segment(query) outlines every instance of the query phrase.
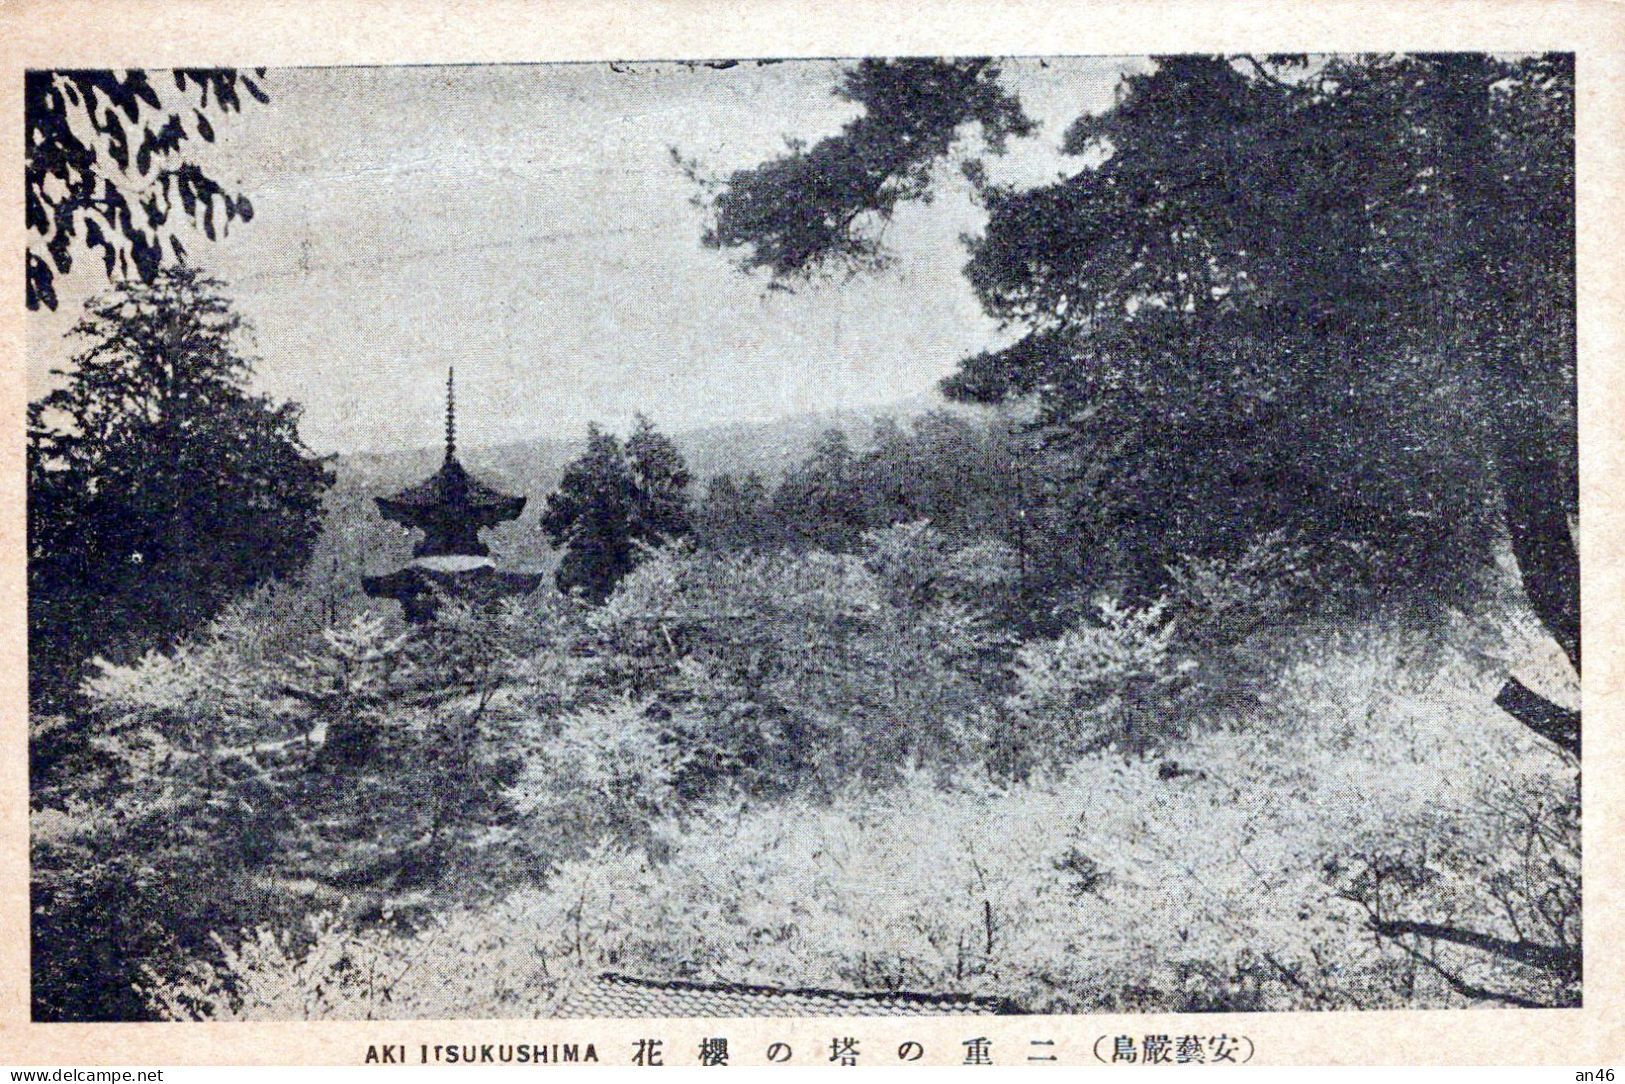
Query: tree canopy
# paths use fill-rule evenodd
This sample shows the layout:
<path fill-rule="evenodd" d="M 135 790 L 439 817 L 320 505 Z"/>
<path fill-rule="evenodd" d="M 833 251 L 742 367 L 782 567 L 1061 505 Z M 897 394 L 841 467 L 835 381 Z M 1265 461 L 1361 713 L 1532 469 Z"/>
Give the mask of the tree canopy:
<path fill-rule="evenodd" d="M 692 482 L 692 476 L 681 454 L 670 438 L 656 430 L 649 418 L 639 415 L 625 446 L 628 467 L 634 496 L 629 527 L 632 538 L 654 544 L 683 537 L 690 532 L 688 489 Z"/>
<path fill-rule="evenodd" d="M 216 281 L 191 268 L 160 270 L 152 283 L 127 282 L 90 303 L 74 334 L 88 343 L 65 372 L 66 384 L 29 405 L 27 452 L 31 673 L 44 682 L 94 649 L 112 657 L 152 646 L 195 627 L 238 592 L 266 579 L 300 568 L 319 534 L 321 497 L 333 478 L 326 465 L 306 448 L 298 435 L 299 406 L 271 401 L 248 390 L 254 362 L 239 346 L 245 328 Z"/>
<path fill-rule="evenodd" d="M 687 493 L 692 477 L 677 447 L 640 414 L 631 437 L 625 442 L 595 425 L 589 426 L 586 449 L 566 467 L 557 490 L 548 497 L 540 525 L 552 544 L 566 548 L 554 579 L 561 591 L 578 591 L 591 602 L 602 602 L 638 561 L 640 544 L 654 546 L 687 535 L 690 526 Z"/>
<path fill-rule="evenodd" d="M 878 228 L 900 203 L 929 197 L 935 165 L 959 139 L 961 126 L 976 125 L 990 149 L 1001 150 L 1009 136 L 1029 134 L 1033 127 L 1016 100 L 998 84 L 998 67 L 985 59 L 954 60 L 862 60 L 843 75 L 833 94 L 862 108 L 862 113 L 836 134 L 810 147 L 794 142 L 785 156 L 750 170 L 738 171 L 712 189 L 714 218 L 704 242 L 713 247 L 743 249 L 739 264 L 746 271 L 766 269 L 780 286 L 838 263 L 856 269 L 884 262 Z M 698 179 L 698 169 L 689 162 L 689 173 Z"/>
<path fill-rule="evenodd" d="M 232 192 L 184 155 L 189 140 L 215 141 L 214 119 L 242 110 L 245 96 L 263 104 L 270 100 L 259 84 L 264 68 L 250 74 L 231 69 L 174 69 L 174 94 L 161 96 L 149 72 L 137 69 L 119 72 L 104 70 L 29 71 L 25 75 L 25 204 L 29 246 L 25 262 L 28 309 L 56 308 L 55 276 L 72 270 L 76 241 L 100 256 L 109 279 L 136 276 L 150 283 L 166 259 L 184 264 L 187 252 L 175 229 L 178 215 L 198 226 L 211 241 L 234 220 L 251 220 L 254 209 L 246 196 Z"/>
<path fill-rule="evenodd" d="M 965 358 L 943 389 L 969 402 L 1035 399 L 1062 514 L 1056 524 L 1077 541 L 1079 577 L 1154 588 L 1174 554 L 1233 554 L 1256 532 L 1287 527 L 1359 560 L 1375 578 L 1432 586 L 1488 565 L 1498 533 L 1509 534 L 1532 602 L 1573 658 L 1578 659 L 1577 567 L 1568 522 L 1575 510 L 1572 57 L 1451 55 L 1345 57 L 1161 57 L 1149 73 L 1124 77 L 1112 108 L 1074 121 L 1062 147 L 1090 163 L 1067 178 L 1031 189 L 977 184 L 989 224 L 971 244 L 966 276 L 985 309 L 1014 335 L 1012 344 Z M 796 153 L 733 175 L 716 199 L 708 244 L 742 250 L 741 264 L 790 282 L 848 262 L 871 241 L 853 224 L 930 192 L 923 158 L 910 156 L 884 178 L 824 168 Z M 978 90 L 933 113 L 958 125 L 997 99 L 997 63 L 962 61 L 863 62 L 866 116 L 910 115 L 909 83 L 936 85 L 974 68 Z M 820 144 L 817 162 L 894 161 L 862 146 L 871 136 L 856 123 Z M 809 206 L 842 208 L 795 248 L 783 244 Z M 942 159 L 950 144 L 940 139 L 921 154 Z"/>

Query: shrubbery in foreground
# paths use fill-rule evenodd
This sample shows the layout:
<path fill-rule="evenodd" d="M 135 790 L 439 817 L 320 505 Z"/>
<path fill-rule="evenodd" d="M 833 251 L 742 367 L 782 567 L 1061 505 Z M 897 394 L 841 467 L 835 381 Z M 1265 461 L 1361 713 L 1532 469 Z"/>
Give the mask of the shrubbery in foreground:
<path fill-rule="evenodd" d="M 1101 599 L 1094 618 L 1050 640 L 1013 644 L 983 617 L 1005 582 L 998 551 L 969 554 L 916 525 L 875 534 L 857 555 L 652 554 L 595 610 L 547 596 L 485 616 L 456 610 L 428 638 L 367 620 L 326 633 L 293 657 L 254 656 L 254 625 L 229 617 L 184 651 L 105 671 L 90 687 L 94 731 L 72 785 L 46 791 L 35 817 L 36 929 L 88 962 L 80 971 L 41 974 L 63 1000 L 96 995 L 87 945 L 131 962 L 125 977 L 153 1015 L 218 1018 L 546 1015 L 580 977 L 608 967 L 644 975 L 856 988 L 952 990 L 1013 998 L 1031 1011 L 1359 1008 L 1490 1003 L 1571 1004 L 1578 1000 L 1578 807 L 1573 765 L 1490 705 L 1497 675 L 1480 657 L 1488 638 L 1310 621 L 1279 607 L 1270 625 L 1219 637 L 1214 576 L 1162 606 L 1133 611 Z M 1219 642 L 1270 680 L 1219 682 Z M 347 727 L 374 734 L 375 746 L 335 761 L 332 737 Z M 133 841 L 140 857 L 108 867 L 93 862 Z M 137 928 L 101 929 L 115 905 Z"/>

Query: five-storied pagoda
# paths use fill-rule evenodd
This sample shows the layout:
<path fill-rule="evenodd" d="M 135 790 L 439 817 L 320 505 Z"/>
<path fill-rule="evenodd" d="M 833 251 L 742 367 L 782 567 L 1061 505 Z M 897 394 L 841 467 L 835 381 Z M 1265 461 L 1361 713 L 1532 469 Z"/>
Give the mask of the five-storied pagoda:
<path fill-rule="evenodd" d="M 488 547 L 479 540 L 479 530 L 517 518 L 525 506 L 526 497 L 504 495 L 470 475 L 456 458 L 454 371 L 448 372 L 445 458 L 436 474 L 389 497 L 375 498 L 383 517 L 425 533 L 413 550 L 413 558 L 403 569 L 381 576 L 363 576 L 362 583 L 368 596 L 399 600 L 408 621 L 423 622 L 434 616 L 437 593 L 477 602 L 490 602 L 503 596 L 529 593 L 541 583 L 542 575 L 496 570 Z"/>

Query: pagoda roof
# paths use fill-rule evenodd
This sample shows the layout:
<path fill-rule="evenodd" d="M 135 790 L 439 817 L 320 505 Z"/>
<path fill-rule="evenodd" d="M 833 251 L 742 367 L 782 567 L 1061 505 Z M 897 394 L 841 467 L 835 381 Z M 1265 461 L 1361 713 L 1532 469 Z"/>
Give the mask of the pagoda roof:
<path fill-rule="evenodd" d="M 504 494 L 469 474 L 456 457 L 455 393 L 454 370 L 448 370 L 444 462 L 435 474 L 388 497 L 375 498 L 384 517 L 405 525 L 433 531 L 433 527 L 456 523 L 477 529 L 516 518 L 524 508 L 526 498 Z M 441 553 L 457 552 L 486 553 L 471 534 L 455 541 L 461 543 L 461 548 L 430 545 L 424 552 Z"/>
<path fill-rule="evenodd" d="M 516 518 L 524 509 L 526 497 L 506 495 L 470 474 L 456 458 L 449 456 L 439 470 L 433 475 L 390 496 L 375 498 L 384 517 L 406 525 L 416 525 L 424 521 L 451 518 L 469 519 L 486 526 Z"/>

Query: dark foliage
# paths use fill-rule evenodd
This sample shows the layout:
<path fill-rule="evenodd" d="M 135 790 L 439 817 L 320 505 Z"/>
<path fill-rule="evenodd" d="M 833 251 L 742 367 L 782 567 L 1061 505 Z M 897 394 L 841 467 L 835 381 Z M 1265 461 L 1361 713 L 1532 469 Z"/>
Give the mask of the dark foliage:
<path fill-rule="evenodd" d="M 966 271 L 987 312 L 1022 333 L 1012 346 L 968 357 L 944 390 L 976 403 L 1037 399 L 1054 528 L 1075 544 L 1076 560 L 1057 571 L 1082 584 L 1152 594 L 1177 554 L 1230 556 L 1259 532 L 1284 528 L 1311 540 L 1327 568 L 1421 595 L 1456 594 L 1488 567 L 1504 524 L 1537 612 L 1578 662 L 1577 565 L 1568 523 L 1575 509 L 1572 57 L 1553 55 L 1510 60 L 1458 54 L 1334 59 L 1164 56 L 1150 73 L 1125 78 L 1113 107 L 1070 127 L 1063 148 L 1094 160 L 1073 176 L 1030 190 L 979 185 L 990 216 Z M 929 194 L 927 153 L 947 154 L 945 142 L 928 143 L 886 178 L 855 181 L 837 153 L 885 167 L 894 161 L 881 135 L 855 125 L 822 145 L 734 175 L 718 199 L 706 243 L 744 250 L 743 263 L 786 281 L 875 252 L 872 238 L 853 240 L 850 223 Z M 886 82 L 867 83 L 866 117 L 911 116 L 910 95 Z M 937 115 L 970 117 L 994 91 L 961 92 L 962 104 Z M 830 205 L 841 207 L 809 227 L 787 209 Z M 868 138 L 880 144 L 867 158 L 851 145 Z"/>
<path fill-rule="evenodd" d="M 1141 527 L 1144 565 L 1152 571 L 1168 551 L 1233 552 L 1240 522 L 1377 547 L 1390 555 L 1388 573 L 1434 588 L 1491 560 L 1496 518 L 1506 520 L 1535 601 L 1565 575 L 1557 550 L 1568 544 L 1562 510 L 1573 507 L 1572 215 L 1571 126 L 1563 100 L 1573 92 L 1561 57 L 1502 64 L 1482 57 L 1366 58 L 1331 62 L 1310 75 L 1295 61 L 1267 63 L 1165 57 L 1154 73 L 1127 79 L 1118 106 L 1069 130 L 1067 150 L 1103 154 L 1104 164 L 1046 189 L 989 193 L 990 223 L 967 272 L 989 311 L 1030 331 L 1015 348 L 971 359 L 948 390 L 982 400 L 1039 392 L 1060 445 L 1096 462 L 1107 448 L 1119 466 L 1091 504 Z"/>
<path fill-rule="evenodd" d="M 589 427 L 586 451 L 566 467 L 558 489 L 549 496 L 541 518 L 541 527 L 552 543 L 567 549 L 554 577 L 561 592 L 578 592 L 590 602 L 602 602 L 638 560 L 639 545 L 657 545 L 686 535 L 690 529 L 687 492 L 692 476 L 674 444 L 641 415 L 627 443 L 593 425 Z"/>
<path fill-rule="evenodd" d="M 236 345 L 243 326 L 218 283 L 189 268 L 158 271 L 152 283 L 127 282 L 91 304 L 74 333 L 88 342 L 62 387 L 30 405 L 27 447 L 30 676 L 38 695 L 71 685 L 76 666 L 93 651 L 115 659 L 159 645 L 209 619 L 228 599 L 265 580 L 300 568 L 319 534 L 321 495 L 332 480 L 328 467 L 305 448 L 298 434 L 299 407 L 250 393 L 252 362 Z"/>
<path fill-rule="evenodd" d="M 839 552 L 850 550 L 867 524 L 866 507 L 868 495 L 861 484 L 858 461 L 843 430 L 833 429 L 825 434 L 804 462 L 790 471 L 782 481 L 773 498 L 773 510 L 788 527 L 787 536 L 801 547 Z"/>
<path fill-rule="evenodd" d="M 260 850 L 271 842 L 282 807 L 264 804 L 267 793 L 238 763 L 234 769 L 208 775 L 196 770 L 183 786 L 172 779 L 116 778 L 116 773 L 80 772 L 74 786 L 108 811 L 106 832 L 61 845 L 36 843 L 33 849 L 31 894 L 32 1014 L 39 1021 L 109 1021 L 150 1019 L 150 1012 L 136 989 L 144 965 L 161 971 L 177 967 L 184 953 L 205 949 L 211 932 L 263 921 L 287 922 L 301 910 L 302 900 L 257 891 L 244 877 L 244 870 L 269 858 Z M 150 790 L 151 798 L 131 799 L 132 791 Z"/>
<path fill-rule="evenodd" d="M 110 280 L 135 276 L 150 283 L 167 258 L 184 264 L 187 252 L 175 230 L 177 214 L 203 230 L 211 241 L 234 221 L 252 219 L 253 205 L 182 156 L 190 139 L 215 140 L 212 117 L 240 111 L 246 97 L 265 104 L 269 99 L 259 84 L 263 68 L 250 74 L 231 69 L 176 69 L 171 73 L 179 100 L 161 98 L 148 72 L 94 70 L 30 71 L 25 74 L 25 205 L 29 247 L 26 258 L 28 309 L 57 308 L 54 275 L 71 271 L 76 240 L 100 257 Z"/>
<path fill-rule="evenodd" d="M 1000 151 L 1009 135 L 1027 135 L 1033 128 L 1017 101 L 998 84 L 998 66 L 987 59 L 912 59 L 862 60 L 844 75 L 833 93 L 864 110 L 839 133 L 809 148 L 794 143 L 785 157 L 733 174 L 714 192 L 714 221 L 703 240 L 712 247 L 746 249 L 739 263 L 744 270 L 767 269 L 777 284 L 811 276 L 824 267 L 843 264 L 853 268 L 876 265 L 883 257 L 874 226 L 888 220 L 898 203 L 928 197 L 935 164 L 955 144 L 963 125 L 976 124 L 991 150 Z"/>
<path fill-rule="evenodd" d="M 711 480 L 704 497 L 695 510 L 695 538 L 699 545 L 708 549 L 731 551 L 770 548 L 777 542 L 776 525 L 770 517 L 771 492 L 759 473 L 751 472 L 738 481 L 730 474 L 718 475 Z"/>
<path fill-rule="evenodd" d="M 1049 473 L 1055 465 L 1036 433 L 1022 415 L 998 410 L 979 417 L 941 409 L 914 418 L 907 428 L 889 418 L 880 419 L 857 447 L 841 430 L 829 430 L 807 457 L 788 471 L 774 490 L 753 473 L 740 481 L 726 475 L 715 478 L 695 512 L 697 544 L 703 548 L 728 551 L 818 550 L 854 552 L 866 531 L 923 521 L 959 545 L 994 540 L 1008 544 L 1017 561 L 1013 594 L 998 606 L 1000 621 L 1027 631 L 1058 631 L 1056 606 L 1066 594 L 1071 573 L 1086 555 L 1067 534 L 1061 518 L 1068 506 L 1065 491 Z"/>
<path fill-rule="evenodd" d="M 692 477 L 683 458 L 671 440 L 657 431 L 648 419 L 640 415 L 625 445 L 625 449 L 633 496 L 629 526 L 631 538 L 653 545 L 685 536 L 691 531 L 687 494 Z"/>
<path fill-rule="evenodd" d="M 630 532 L 632 483 L 622 447 L 614 435 L 590 425 L 585 452 L 566 467 L 558 489 L 548 497 L 539 523 L 553 544 L 567 548 L 555 575 L 560 591 L 579 591 L 588 599 L 600 603 L 631 568 L 633 559 Z"/>

